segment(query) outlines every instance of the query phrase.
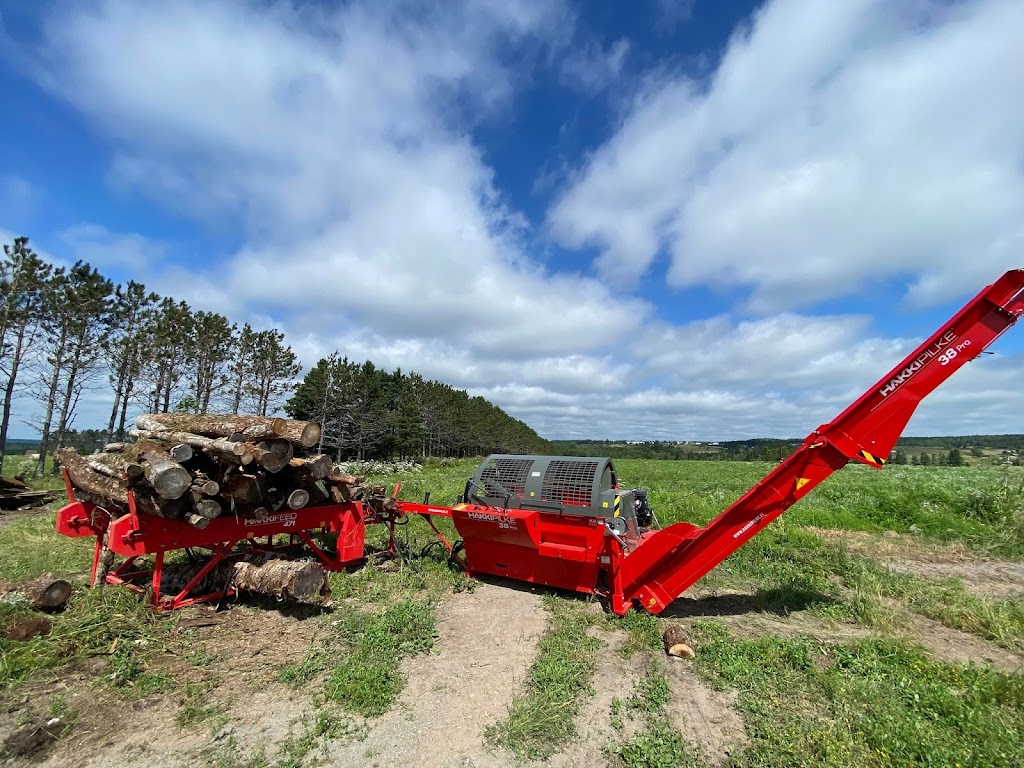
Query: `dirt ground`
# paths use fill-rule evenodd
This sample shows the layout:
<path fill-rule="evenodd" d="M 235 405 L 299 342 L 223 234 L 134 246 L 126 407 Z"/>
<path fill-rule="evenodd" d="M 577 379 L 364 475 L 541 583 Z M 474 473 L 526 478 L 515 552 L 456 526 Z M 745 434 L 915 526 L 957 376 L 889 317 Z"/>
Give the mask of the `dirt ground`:
<path fill-rule="evenodd" d="M 1024 597 L 1024 563 L 1020 562 L 978 558 L 961 544 L 924 543 L 912 535 L 890 532 L 879 534 L 853 531 L 809 528 L 817 535 L 829 541 L 841 542 L 852 552 L 874 558 L 890 570 L 931 580 L 960 579 L 966 591 L 977 595 L 996 598 Z"/>
<path fill-rule="evenodd" d="M 220 764 L 238 766 L 263 753 L 273 764 L 282 741 L 300 732 L 315 715 L 312 689 L 295 691 L 278 681 L 277 669 L 299 659 L 328 631 L 328 617 L 315 612 L 237 605 L 217 615 L 207 607 L 182 611 L 177 624 L 209 651 L 198 666 L 167 657 L 160 666 L 175 682 L 168 692 L 134 699 L 121 697 L 96 679 L 110 674 L 109 658 L 94 658 L 19 690 L 18 697 L 4 699 L 0 719 L 0 743 L 22 729 L 21 737 L 39 742 L 26 756 L 7 758 L 6 766 L 36 765 L 48 768 L 92 768 L 128 764 L 192 767 Z M 396 705 L 387 714 L 368 722 L 353 718 L 351 732 L 311 754 L 330 766 L 393 766 L 503 768 L 521 765 L 511 755 L 491 750 L 484 741 L 484 729 L 504 716 L 515 692 L 521 690 L 548 618 L 538 594 L 527 588 L 484 582 L 471 591 L 450 595 L 437 609 L 437 636 L 432 652 L 405 658 L 401 669 L 408 681 Z M 615 719 L 615 700 L 627 700 L 652 662 L 665 664 L 670 685 L 669 720 L 711 766 L 724 764 L 745 743 L 744 725 L 731 696 L 703 685 L 689 663 L 642 653 L 625 658 L 617 652 L 626 635 L 594 629 L 594 635 L 601 643 L 592 688 L 576 719 L 577 740 L 543 764 L 546 768 L 616 765 L 607 748 L 634 735 L 639 724 Z M 695 589 L 674 603 L 664 617 L 684 623 L 699 616 L 714 616 L 739 637 L 761 635 L 808 636 L 832 643 L 853 642 L 872 633 L 864 626 L 827 622 L 801 610 L 782 615 L 758 611 L 752 595 Z M 926 578 L 960 573 L 970 588 L 987 595 L 1008 595 L 1024 584 L 1021 564 L 973 561 L 957 547 L 923 547 L 899 537 L 842 534 L 851 549 Z M 988 663 L 1009 673 L 1022 670 L 1022 657 L 978 638 L 909 613 L 898 632 L 940 659 L 960 663 Z M 175 720 L 190 686 L 214 714 L 191 727 L 180 727 Z M 79 715 L 57 739 L 42 732 L 55 696 Z"/>

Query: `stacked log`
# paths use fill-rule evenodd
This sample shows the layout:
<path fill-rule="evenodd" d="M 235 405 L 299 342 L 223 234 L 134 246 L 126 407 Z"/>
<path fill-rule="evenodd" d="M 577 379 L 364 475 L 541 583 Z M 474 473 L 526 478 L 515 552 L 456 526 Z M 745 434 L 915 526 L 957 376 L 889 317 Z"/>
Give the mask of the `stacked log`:
<path fill-rule="evenodd" d="M 245 415 L 142 414 L 130 434 L 137 442 L 108 444 L 102 452 L 84 458 L 73 449 L 58 450 L 56 458 L 65 467 L 78 494 L 102 506 L 127 510 L 129 489 L 133 493 L 139 513 L 184 521 L 200 530 L 224 513 L 260 520 L 281 509 L 297 510 L 312 505 L 360 499 L 362 477 L 334 474 L 330 456 L 295 457 L 295 451 L 311 448 L 320 438 L 320 427 L 311 422 Z"/>

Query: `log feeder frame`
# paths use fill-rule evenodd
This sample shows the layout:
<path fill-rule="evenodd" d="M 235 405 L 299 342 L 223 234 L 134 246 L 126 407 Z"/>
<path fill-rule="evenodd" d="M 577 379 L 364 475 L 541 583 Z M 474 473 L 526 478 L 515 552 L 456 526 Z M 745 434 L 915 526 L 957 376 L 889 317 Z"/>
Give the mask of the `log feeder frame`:
<path fill-rule="evenodd" d="M 107 583 L 126 587 L 147 597 L 155 610 L 171 610 L 199 603 L 216 601 L 235 593 L 229 584 L 227 591 L 197 592 L 207 575 L 220 564 L 254 556 L 277 557 L 313 556 L 326 571 L 340 571 L 363 563 L 366 558 L 364 543 L 366 524 L 383 524 L 389 528 L 389 540 L 385 554 L 395 556 L 395 526 L 405 514 L 396 509 L 376 511 L 356 501 L 309 507 L 297 510 L 285 508 L 260 520 L 226 514 L 211 521 L 208 527 L 200 530 L 183 521 L 164 519 L 138 513 L 133 492 L 128 491 L 128 512 L 115 508 L 107 509 L 88 500 L 78 500 L 66 469 L 62 473 L 70 502 L 56 513 L 57 533 L 74 538 L 95 537 L 90 586 L 97 587 L 97 576 Z M 201 569 L 176 595 L 162 594 L 161 587 L 165 554 L 170 551 L 200 549 L 213 554 Z M 103 575 L 98 571 L 105 547 L 123 560 Z M 315 539 L 329 534 L 337 534 L 337 547 L 331 552 Z"/>

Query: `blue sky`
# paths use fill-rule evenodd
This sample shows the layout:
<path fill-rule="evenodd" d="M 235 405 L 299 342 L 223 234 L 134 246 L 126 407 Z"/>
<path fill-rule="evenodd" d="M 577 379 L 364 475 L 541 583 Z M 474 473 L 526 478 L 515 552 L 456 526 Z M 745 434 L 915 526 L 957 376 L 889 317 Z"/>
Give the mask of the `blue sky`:
<path fill-rule="evenodd" d="M 131 280 L 242 322 L 281 329 L 307 366 L 332 351 L 421 372 L 491 399 L 550 438 L 708 439 L 803 435 L 834 415 L 980 288 L 1024 259 L 1024 5 L 1014 0 L 883 0 L 738 2 L 514 0 L 327 2 L 0 0 L 0 235 L 25 234 L 54 261 L 90 260 L 113 279 Z M 991 355 L 970 366 L 923 405 L 911 433 L 1024 432 L 1024 338 L 1012 330 Z M 78 426 L 99 424 L 105 403 L 100 392 L 83 405 Z"/>

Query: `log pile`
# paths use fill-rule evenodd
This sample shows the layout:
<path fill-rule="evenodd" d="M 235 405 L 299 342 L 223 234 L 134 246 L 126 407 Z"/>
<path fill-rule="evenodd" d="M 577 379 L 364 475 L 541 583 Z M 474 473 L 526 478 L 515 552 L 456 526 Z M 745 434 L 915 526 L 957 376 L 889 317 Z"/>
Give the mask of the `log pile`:
<path fill-rule="evenodd" d="M 320 426 L 311 422 L 243 415 L 199 415 L 174 413 L 140 415 L 131 434 L 138 442 L 108 444 L 102 452 L 84 458 L 73 449 L 59 450 L 56 457 L 68 472 L 77 494 L 102 506 L 127 510 L 129 489 L 133 493 L 139 513 L 184 521 L 200 530 L 224 513 L 260 520 L 282 509 L 298 510 L 306 506 L 347 501 L 362 496 L 361 477 L 335 474 L 330 456 L 295 457 L 295 452 L 310 448 L 320 440 Z"/>

